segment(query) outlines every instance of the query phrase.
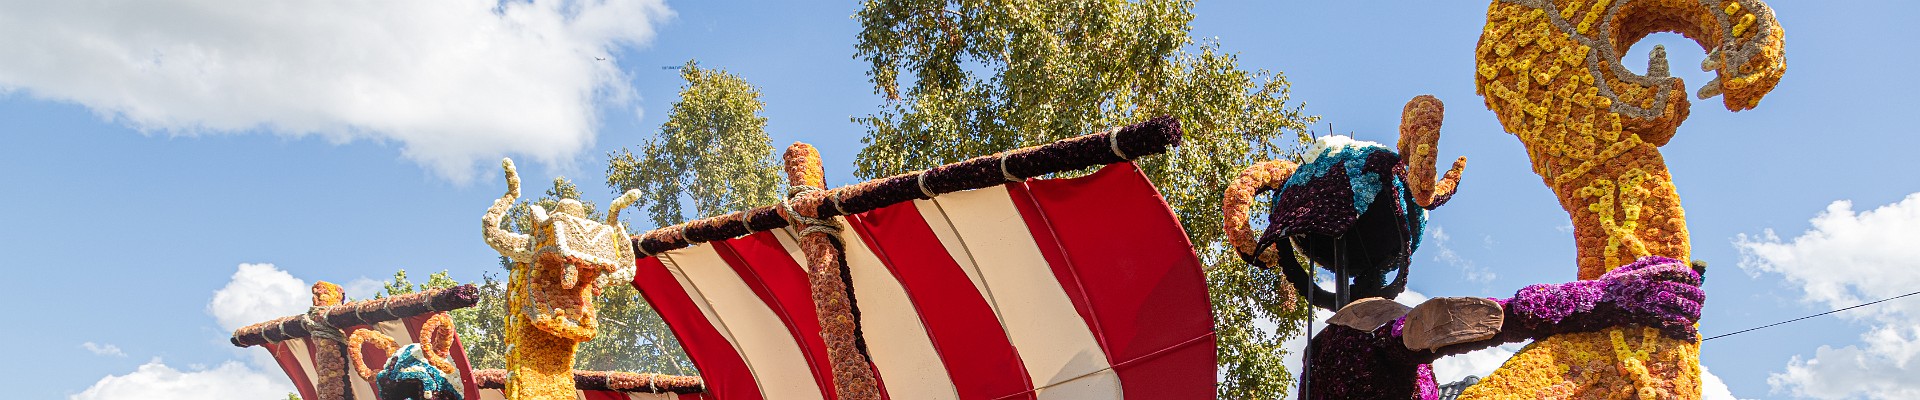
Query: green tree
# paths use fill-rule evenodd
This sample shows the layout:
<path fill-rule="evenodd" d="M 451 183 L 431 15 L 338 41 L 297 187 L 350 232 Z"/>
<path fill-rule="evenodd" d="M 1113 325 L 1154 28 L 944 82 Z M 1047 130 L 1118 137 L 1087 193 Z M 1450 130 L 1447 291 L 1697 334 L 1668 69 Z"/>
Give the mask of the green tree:
<path fill-rule="evenodd" d="M 684 205 L 689 202 L 695 217 L 718 215 L 778 202 L 780 182 L 770 140 L 765 131 L 767 120 L 759 114 L 764 107 L 757 89 L 742 79 L 723 70 L 704 69 L 690 59 L 678 70 L 686 82 L 657 136 L 643 142 L 638 155 L 626 148 L 608 155 L 607 182 L 618 193 L 638 188 L 645 194 L 635 207 L 644 207 L 656 226 L 669 226 L 689 220 Z"/>
<path fill-rule="evenodd" d="M 422 284 L 417 290 L 414 285 L 407 277 L 406 269 L 398 269 L 392 280 L 387 282 L 383 283 L 383 291 L 376 293 L 374 298 L 414 293 L 421 290 L 431 289 Z"/>
<path fill-rule="evenodd" d="M 704 69 L 691 59 L 679 69 L 686 83 L 657 136 L 643 142 L 638 155 L 626 148 L 608 156 L 607 183 L 618 193 L 638 188 L 646 194 L 634 207 L 645 206 L 648 215 L 656 226 L 668 226 L 688 221 L 686 210 L 690 204 L 695 217 L 717 215 L 777 202 L 780 183 L 770 138 L 765 133 L 766 119 L 759 114 L 764 107 L 758 90 L 742 79 L 723 70 Z M 686 359 L 676 342 L 652 341 L 667 344 L 669 348 L 657 351 Z M 649 307 L 643 300 L 635 298 L 630 307 Z M 690 363 L 682 362 L 688 372 L 692 370 Z M 659 321 L 657 317 L 645 322 Z"/>
<path fill-rule="evenodd" d="M 877 114 L 854 119 L 867 128 L 866 147 L 858 154 L 856 176 L 876 178 L 1125 125 L 1161 115 L 1177 116 L 1185 131 L 1185 143 L 1171 153 L 1138 161 L 1175 210 L 1205 264 L 1215 313 L 1221 371 L 1218 393 L 1221 398 L 1282 398 L 1292 376 L 1281 362 L 1283 340 L 1296 336 L 1307 310 L 1287 300 L 1284 279 L 1278 273 L 1248 267 L 1223 243 L 1220 206 L 1222 193 L 1242 168 L 1267 159 L 1292 156 L 1310 136 L 1306 129 L 1317 119 L 1289 103 L 1289 84 L 1282 75 L 1264 70 L 1246 71 L 1214 41 L 1195 43 L 1190 34 L 1192 0 L 866 0 L 855 18 L 862 23 L 855 56 L 871 63 L 869 75 L 878 93 L 890 99 Z M 1265 322 L 1279 325 L 1277 330 L 1259 328 Z"/>

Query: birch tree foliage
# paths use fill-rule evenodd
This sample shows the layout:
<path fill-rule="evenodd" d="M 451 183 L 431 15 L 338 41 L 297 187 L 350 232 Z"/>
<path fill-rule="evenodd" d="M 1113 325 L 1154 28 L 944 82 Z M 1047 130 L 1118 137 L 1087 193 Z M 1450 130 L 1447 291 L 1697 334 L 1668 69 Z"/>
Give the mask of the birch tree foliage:
<path fill-rule="evenodd" d="M 702 68 L 694 61 L 689 61 L 678 69 L 686 82 L 658 134 L 642 143 L 638 152 L 622 149 L 609 155 L 607 184 L 618 193 L 638 188 L 645 194 L 635 207 L 643 207 L 656 226 L 669 226 L 695 218 L 719 215 L 777 202 L 781 198 L 779 191 L 780 180 L 771 142 L 765 130 L 767 122 L 760 114 L 764 107 L 758 89 L 728 71 Z"/>

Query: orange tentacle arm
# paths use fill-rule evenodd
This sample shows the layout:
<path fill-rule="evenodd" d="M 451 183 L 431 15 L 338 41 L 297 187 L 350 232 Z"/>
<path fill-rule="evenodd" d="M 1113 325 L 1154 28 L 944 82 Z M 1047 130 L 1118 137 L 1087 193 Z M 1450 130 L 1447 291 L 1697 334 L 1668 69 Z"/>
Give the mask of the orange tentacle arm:
<path fill-rule="evenodd" d="M 451 360 L 451 350 L 454 343 L 454 336 L 453 323 L 447 313 L 438 313 L 426 320 L 421 327 L 420 338 L 423 355 L 430 364 L 449 375 L 458 373 Z"/>
<path fill-rule="evenodd" d="M 1447 202 L 1456 193 L 1466 162 L 1466 156 L 1459 157 L 1448 171 L 1436 182 L 1435 176 L 1437 143 L 1444 114 L 1444 104 L 1432 95 L 1421 95 L 1410 100 L 1403 109 L 1398 150 L 1407 169 L 1405 178 L 1416 203 L 1427 209 L 1433 209 Z"/>
<path fill-rule="evenodd" d="M 363 355 L 363 347 L 370 342 L 390 355 L 399 348 L 396 342 L 389 336 L 371 329 L 360 329 L 353 332 L 348 341 L 348 351 L 351 357 L 353 367 L 362 378 L 370 381 L 374 379 L 379 369 L 370 368 Z M 384 368 L 384 360 L 377 362 Z"/>
<path fill-rule="evenodd" d="M 1224 232 L 1230 244 L 1243 258 L 1254 257 L 1256 250 L 1260 251 L 1256 258 L 1264 265 L 1275 265 L 1280 254 L 1275 248 L 1257 249 L 1259 234 L 1251 228 L 1251 209 L 1260 193 L 1279 190 L 1299 166 L 1294 163 L 1282 160 L 1275 160 L 1260 163 L 1243 170 L 1235 182 L 1228 187 L 1223 198 L 1222 211 Z"/>

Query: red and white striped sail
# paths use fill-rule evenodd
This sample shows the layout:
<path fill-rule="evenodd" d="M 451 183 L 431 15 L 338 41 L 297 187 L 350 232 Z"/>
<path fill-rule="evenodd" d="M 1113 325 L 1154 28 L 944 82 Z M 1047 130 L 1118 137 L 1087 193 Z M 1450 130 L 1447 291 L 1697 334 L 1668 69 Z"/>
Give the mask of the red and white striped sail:
<path fill-rule="evenodd" d="M 884 393 L 891 399 L 1191 399 L 1214 397 L 1216 362 L 1210 305 L 1200 264 L 1175 216 L 1143 174 L 1131 163 L 1119 163 L 1082 178 L 1029 181 L 938 196 L 846 217 L 842 236 L 865 340 Z M 792 231 L 778 230 L 669 252 L 639 260 L 634 284 L 670 325 L 703 375 L 711 397 L 722 399 L 833 399 L 830 368 L 807 283 L 805 262 Z"/>
<path fill-rule="evenodd" d="M 313 341 L 326 339 L 309 337 L 263 345 L 271 354 L 293 382 L 303 399 L 318 399 L 315 385 L 319 378 Z M 342 330 L 348 335 L 359 329 L 373 329 L 394 339 L 398 347 L 417 342 L 422 324 L 434 314 L 429 313 L 375 324 L 349 327 Z M 476 393 L 480 391 L 471 379 L 467 379 L 470 369 L 464 349 L 456 335 L 451 357 L 458 370 L 446 376 L 460 388 L 463 394 Z M 351 381 L 350 387 L 355 399 L 376 399 L 374 385 L 358 376 L 348 359 L 345 373 Z M 367 345 L 362 348 L 366 364 L 371 368 L 382 368 L 389 355 L 384 350 L 372 345 Z"/>

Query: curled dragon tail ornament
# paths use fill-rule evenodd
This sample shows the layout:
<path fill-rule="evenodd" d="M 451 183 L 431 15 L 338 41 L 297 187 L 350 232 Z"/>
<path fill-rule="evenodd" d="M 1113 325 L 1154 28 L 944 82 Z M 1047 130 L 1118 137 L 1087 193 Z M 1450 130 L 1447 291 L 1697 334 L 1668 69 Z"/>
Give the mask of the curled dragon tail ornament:
<path fill-rule="evenodd" d="M 1658 148 L 1670 141 L 1690 110 L 1683 80 L 1669 75 L 1664 48 L 1654 48 L 1646 74 L 1635 74 L 1620 64 L 1621 56 L 1636 42 L 1655 32 L 1675 32 L 1693 40 L 1708 53 L 1701 68 L 1718 76 L 1697 89 L 1700 100 L 1720 95 L 1727 110 L 1753 109 L 1784 75 L 1783 31 L 1769 7 L 1759 0 L 1494 0 L 1476 52 L 1476 87 L 1507 130 L 1522 140 L 1534 168 L 1569 213 L 1574 226 L 1580 279 L 1592 279 L 1644 255 L 1689 260 L 1688 232 L 1675 186 Z M 1520 352 L 1492 376 L 1467 391 L 1461 398 L 1699 398 L 1698 342 L 1673 340 L 1641 328 L 1615 328 L 1600 332 L 1562 335 L 1539 341 Z"/>

